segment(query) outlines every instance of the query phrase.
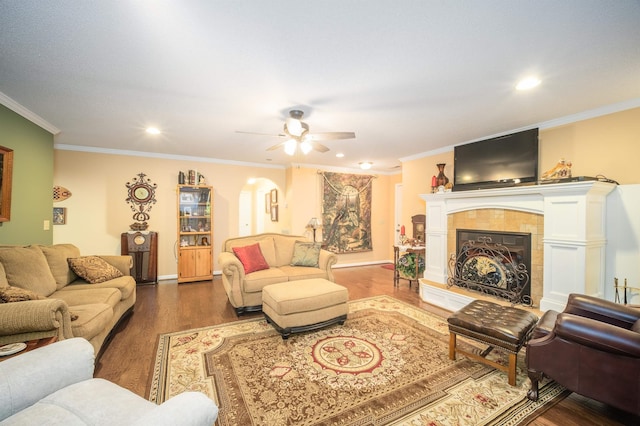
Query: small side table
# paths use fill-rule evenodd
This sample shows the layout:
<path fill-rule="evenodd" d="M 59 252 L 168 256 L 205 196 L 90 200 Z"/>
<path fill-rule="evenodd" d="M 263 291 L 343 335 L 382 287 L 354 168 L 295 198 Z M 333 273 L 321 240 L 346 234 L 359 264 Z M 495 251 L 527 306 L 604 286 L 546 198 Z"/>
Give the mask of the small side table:
<path fill-rule="evenodd" d="M 420 270 L 420 258 L 426 261 L 425 255 L 426 251 L 425 247 L 398 246 L 394 246 L 394 287 L 399 286 L 399 279 L 407 279 L 409 282 L 410 289 L 413 281 L 418 282 Z M 413 257 L 415 264 L 415 269 L 414 278 L 402 276 L 398 267 L 399 262 L 401 257 L 407 255 L 408 255 Z"/>
<path fill-rule="evenodd" d="M 40 339 L 32 340 L 25 342 L 27 346 L 24 350 L 11 355 L 0 357 L 0 362 L 25 353 L 38 348 L 43 347 L 56 342 L 58 340 L 56 336 L 49 337 Z"/>

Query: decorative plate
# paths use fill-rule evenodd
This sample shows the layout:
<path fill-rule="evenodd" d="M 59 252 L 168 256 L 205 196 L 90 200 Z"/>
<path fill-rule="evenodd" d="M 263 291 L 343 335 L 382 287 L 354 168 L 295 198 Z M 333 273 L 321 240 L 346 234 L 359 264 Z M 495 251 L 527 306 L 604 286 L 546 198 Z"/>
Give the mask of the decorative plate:
<path fill-rule="evenodd" d="M 13 344 L 8 344 L 1 347 L 0 348 L 0 356 L 6 356 L 14 354 L 23 350 L 28 346 L 24 343 L 11 343 Z"/>
<path fill-rule="evenodd" d="M 462 267 L 462 276 L 467 280 L 493 286 L 500 288 L 506 288 L 506 274 L 503 265 L 494 259 L 486 256 L 479 255 L 477 256 L 472 256 L 466 259 Z"/>

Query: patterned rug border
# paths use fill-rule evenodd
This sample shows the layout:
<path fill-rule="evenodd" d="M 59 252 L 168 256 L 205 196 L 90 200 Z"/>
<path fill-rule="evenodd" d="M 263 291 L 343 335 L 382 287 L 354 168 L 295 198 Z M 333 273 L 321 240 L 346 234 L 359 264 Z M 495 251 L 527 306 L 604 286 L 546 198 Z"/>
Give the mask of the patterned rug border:
<path fill-rule="evenodd" d="M 158 334 L 156 342 L 156 354 L 154 358 L 153 371 L 150 381 L 148 400 L 158 404 L 171 397 L 166 381 L 168 377 L 170 345 L 172 337 L 174 340 L 173 345 L 182 344 L 181 340 L 174 341 L 176 337 L 184 340 L 184 345 L 195 338 L 195 333 L 214 330 L 237 330 L 235 335 L 246 334 L 260 334 L 267 333 L 272 334 L 276 331 L 267 323 L 263 317 L 255 317 L 211 326 L 207 326 L 188 330 Z M 545 382 L 540 390 L 540 399 L 536 402 L 530 402 L 525 396 L 514 404 L 496 413 L 494 418 L 487 418 L 480 424 L 496 426 L 509 426 L 521 424 L 526 424 L 571 393 L 553 382 Z M 369 309 L 372 305 L 380 305 L 373 308 L 390 312 L 397 312 L 422 324 L 425 318 L 430 319 L 428 328 L 443 336 L 448 336 L 448 327 L 443 317 L 387 295 L 381 295 L 350 301 L 350 313 Z M 396 425 L 415 425 L 422 424 L 420 419 L 409 415 L 401 419 L 397 419 L 388 423 Z M 518 392 L 528 388 L 529 380 L 520 376 Z M 496 371 L 489 374 L 497 376 L 502 380 L 506 381 L 506 377 L 500 377 L 503 373 Z M 200 350 L 199 355 L 204 368 L 204 351 Z M 432 424 L 450 424 L 448 422 Z M 519 357 L 525 358 L 522 352 Z M 201 389 L 184 389 L 188 390 L 203 390 Z M 436 326 L 430 321 L 436 321 Z M 476 342 L 467 342 L 472 345 Z"/>

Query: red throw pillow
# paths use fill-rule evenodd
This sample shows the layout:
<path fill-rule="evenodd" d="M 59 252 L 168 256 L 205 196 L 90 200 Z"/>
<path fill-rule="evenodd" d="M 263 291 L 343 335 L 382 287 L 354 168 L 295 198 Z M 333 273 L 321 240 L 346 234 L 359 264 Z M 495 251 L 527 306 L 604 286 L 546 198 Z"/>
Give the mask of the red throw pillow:
<path fill-rule="evenodd" d="M 260 270 L 269 269 L 269 266 L 262 253 L 258 242 L 252 245 L 241 247 L 233 247 L 232 249 L 243 265 L 246 274 Z"/>

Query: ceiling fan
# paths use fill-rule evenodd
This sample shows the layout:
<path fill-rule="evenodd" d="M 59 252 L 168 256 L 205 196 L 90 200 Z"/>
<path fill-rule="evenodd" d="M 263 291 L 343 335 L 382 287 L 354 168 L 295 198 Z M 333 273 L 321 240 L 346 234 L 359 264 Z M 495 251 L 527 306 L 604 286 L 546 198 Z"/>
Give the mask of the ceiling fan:
<path fill-rule="evenodd" d="M 271 136 L 276 136 L 287 139 L 286 140 L 268 148 L 267 151 L 275 150 L 283 146 L 285 153 L 293 156 L 298 149 L 304 154 L 308 154 L 312 149 L 323 153 L 329 151 L 329 148 L 317 142 L 321 140 L 330 140 L 351 139 L 355 138 L 355 132 L 334 132 L 310 133 L 308 124 L 302 121 L 301 122 L 304 112 L 298 109 L 289 111 L 290 116 L 286 121 L 283 129 L 284 133 Z M 255 134 L 266 135 L 261 133 L 236 131 L 238 133 Z"/>

